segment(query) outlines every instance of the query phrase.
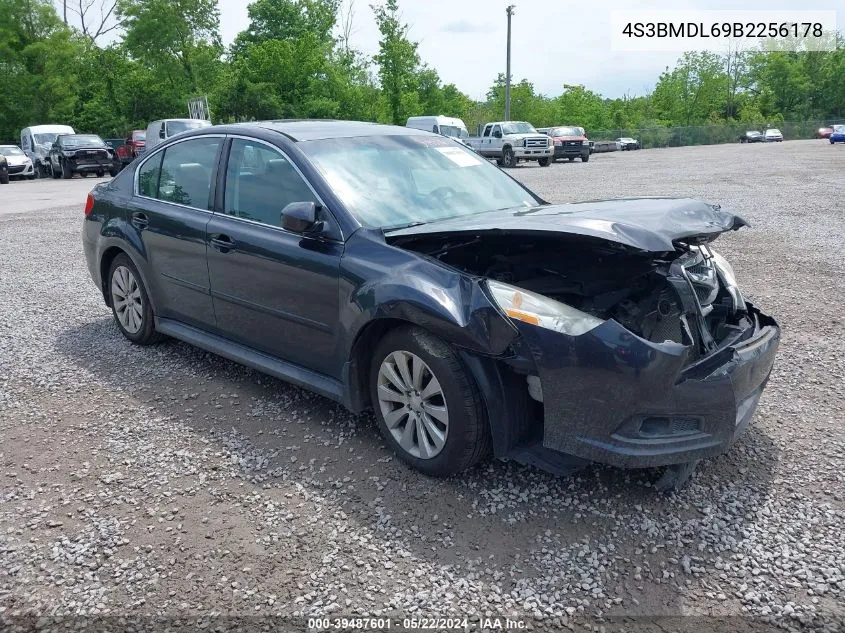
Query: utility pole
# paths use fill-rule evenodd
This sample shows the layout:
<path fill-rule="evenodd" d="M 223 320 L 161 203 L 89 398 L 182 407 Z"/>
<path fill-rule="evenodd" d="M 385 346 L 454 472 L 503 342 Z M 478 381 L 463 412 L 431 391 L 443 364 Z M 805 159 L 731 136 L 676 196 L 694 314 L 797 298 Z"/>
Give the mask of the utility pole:
<path fill-rule="evenodd" d="M 506 74 L 505 99 L 505 111 L 504 120 L 510 120 L 511 104 L 511 19 L 514 13 L 515 5 L 510 5 L 506 8 L 507 18 L 507 51 Z"/>
<path fill-rule="evenodd" d="M 67 17 L 67 0 L 63 0 L 63 17 L 64 23 L 67 27 L 68 22 Z"/>

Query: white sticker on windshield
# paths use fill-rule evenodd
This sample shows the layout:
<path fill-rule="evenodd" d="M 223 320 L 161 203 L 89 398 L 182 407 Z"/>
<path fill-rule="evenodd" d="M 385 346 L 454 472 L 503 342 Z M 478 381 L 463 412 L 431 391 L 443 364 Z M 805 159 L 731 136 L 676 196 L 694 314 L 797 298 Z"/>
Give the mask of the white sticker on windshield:
<path fill-rule="evenodd" d="M 434 149 L 442 154 L 460 167 L 475 166 L 481 164 L 481 160 L 469 152 L 458 147 L 436 147 Z"/>

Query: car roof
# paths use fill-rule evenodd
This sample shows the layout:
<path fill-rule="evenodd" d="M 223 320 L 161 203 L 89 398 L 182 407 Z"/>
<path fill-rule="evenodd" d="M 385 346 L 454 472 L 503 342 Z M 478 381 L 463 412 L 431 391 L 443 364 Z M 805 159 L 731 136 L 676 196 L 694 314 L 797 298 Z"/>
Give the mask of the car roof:
<path fill-rule="evenodd" d="M 402 126 L 386 125 L 367 122 L 353 121 L 323 120 L 276 120 L 233 124 L 232 128 L 256 127 L 276 131 L 283 134 L 294 141 L 305 141 L 336 138 L 348 138 L 364 136 L 421 135 L 430 135 L 430 132 Z M 211 128 L 205 128 L 206 133 Z"/>

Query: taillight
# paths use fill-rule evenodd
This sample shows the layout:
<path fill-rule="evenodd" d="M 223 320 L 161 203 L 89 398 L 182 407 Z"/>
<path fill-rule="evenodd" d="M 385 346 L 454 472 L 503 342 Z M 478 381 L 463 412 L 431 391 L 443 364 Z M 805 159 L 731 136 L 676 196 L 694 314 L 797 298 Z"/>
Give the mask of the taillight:
<path fill-rule="evenodd" d="M 94 206 L 94 197 L 92 192 L 89 192 L 84 209 L 84 213 L 87 218 L 92 210 Z"/>

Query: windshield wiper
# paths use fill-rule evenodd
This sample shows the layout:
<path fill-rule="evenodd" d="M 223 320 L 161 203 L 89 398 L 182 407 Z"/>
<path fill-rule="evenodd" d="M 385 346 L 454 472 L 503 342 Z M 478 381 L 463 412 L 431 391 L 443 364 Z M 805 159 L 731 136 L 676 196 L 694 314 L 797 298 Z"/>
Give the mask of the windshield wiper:
<path fill-rule="evenodd" d="M 428 222 L 419 221 L 415 221 L 410 223 L 400 225 L 396 225 L 388 227 L 382 229 L 384 233 L 386 233 L 398 230 L 419 226 L 426 224 Z"/>

